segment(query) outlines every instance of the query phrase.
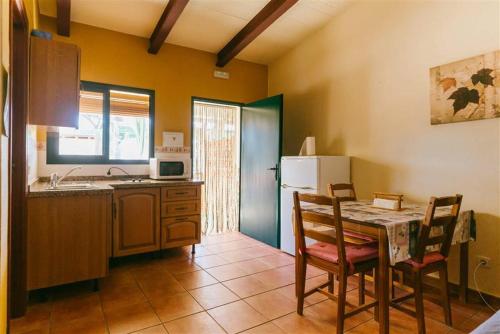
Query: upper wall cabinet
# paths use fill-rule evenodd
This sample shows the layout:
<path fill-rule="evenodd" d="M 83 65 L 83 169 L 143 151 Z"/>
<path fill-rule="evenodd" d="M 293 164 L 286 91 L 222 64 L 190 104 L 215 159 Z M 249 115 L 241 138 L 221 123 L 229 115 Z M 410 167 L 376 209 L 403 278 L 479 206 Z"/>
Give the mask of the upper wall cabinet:
<path fill-rule="evenodd" d="M 77 45 L 57 41 L 44 39 L 36 37 L 31 37 L 30 64 L 30 91 L 29 124 L 69 127 L 78 128 L 80 73 L 80 49 Z"/>

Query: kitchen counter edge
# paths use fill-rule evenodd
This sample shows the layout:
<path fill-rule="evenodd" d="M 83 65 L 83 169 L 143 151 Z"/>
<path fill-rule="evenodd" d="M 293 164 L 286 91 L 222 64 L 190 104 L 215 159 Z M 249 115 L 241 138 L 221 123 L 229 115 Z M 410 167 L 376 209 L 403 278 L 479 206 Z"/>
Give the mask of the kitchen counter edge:
<path fill-rule="evenodd" d="M 142 182 L 130 182 L 115 180 L 108 181 L 91 181 L 87 183 L 93 183 L 96 187 L 85 189 L 72 189 L 48 190 L 49 182 L 34 181 L 29 187 L 27 195 L 28 198 L 37 197 L 47 197 L 70 196 L 92 195 L 107 194 L 112 194 L 115 189 L 151 188 L 155 187 L 176 186 L 201 185 L 205 181 L 195 180 L 147 180 L 148 182 L 140 183 Z"/>

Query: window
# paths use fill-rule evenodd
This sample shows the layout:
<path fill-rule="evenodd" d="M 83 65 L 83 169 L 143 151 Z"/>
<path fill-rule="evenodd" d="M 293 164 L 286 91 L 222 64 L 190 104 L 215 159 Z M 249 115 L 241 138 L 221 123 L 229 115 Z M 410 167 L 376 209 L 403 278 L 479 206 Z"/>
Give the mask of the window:
<path fill-rule="evenodd" d="M 148 163 L 148 159 L 153 155 L 154 142 L 154 91 L 149 90 L 85 82 L 81 82 L 80 98 L 79 129 L 59 127 L 57 131 L 47 132 L 47 164 L 109 164 L 131 163 L 144 164 Z"/>

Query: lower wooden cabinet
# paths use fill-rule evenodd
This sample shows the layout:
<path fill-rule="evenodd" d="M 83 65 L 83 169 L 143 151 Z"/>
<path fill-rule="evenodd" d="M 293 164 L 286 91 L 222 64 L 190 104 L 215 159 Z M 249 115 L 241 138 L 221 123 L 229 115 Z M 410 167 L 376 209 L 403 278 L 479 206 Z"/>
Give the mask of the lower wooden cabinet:
<path fill-rule="evenodd" d="M 113 257 L 156 251 L 160 249 L 160 188 L 148 187 L 150 188 L 115 189 L 114 193 L 113 224 Z"/>
<path fill-rule="evenodd" d="M 201 223 L 200 219 L 201 199 L 201 186 L 197 184 L 183 186 L 171 186 L 118 189 L 114 189 L 113 210 L 113 257 L 117 257 L 141 253 L 157 251 L 162 249 L 192 245 L 201 242 Z"/>
<path fill-rule="evenodd" d="M 27 241 L 27 289 L 31 290 L 49 287 L 74 282 L 98 278 L 106 276 L 108 272 L 108 259 L 110 255 L 111 221 L 111 194 L 97 194 L 93 195 L 80 195 L 37 197 L 28 198 L 27 218 L 28 222 Z"/>
<path fill-rule="evenodd" d="M 170 248 L 200 243 L 201 239 L 201 230 L 200 215 L 193 215 L 195 216 L 175 217 L 162 219 L 162 233 L 161 248 Z"/>

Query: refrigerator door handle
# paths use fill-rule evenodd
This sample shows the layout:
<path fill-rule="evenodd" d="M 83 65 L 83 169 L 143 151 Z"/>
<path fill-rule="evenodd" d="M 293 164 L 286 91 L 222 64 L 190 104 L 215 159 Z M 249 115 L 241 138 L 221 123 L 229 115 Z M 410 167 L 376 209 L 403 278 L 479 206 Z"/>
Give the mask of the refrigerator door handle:
<path fill-rule="evenodd" d="M 303 190 L 314 190 L 314 188 L 310 187 L 298 187 L 290 186 L 286 184 L 284 184 L 283 183 L 282 188 L 288 188 L 290 187 Z"/>

